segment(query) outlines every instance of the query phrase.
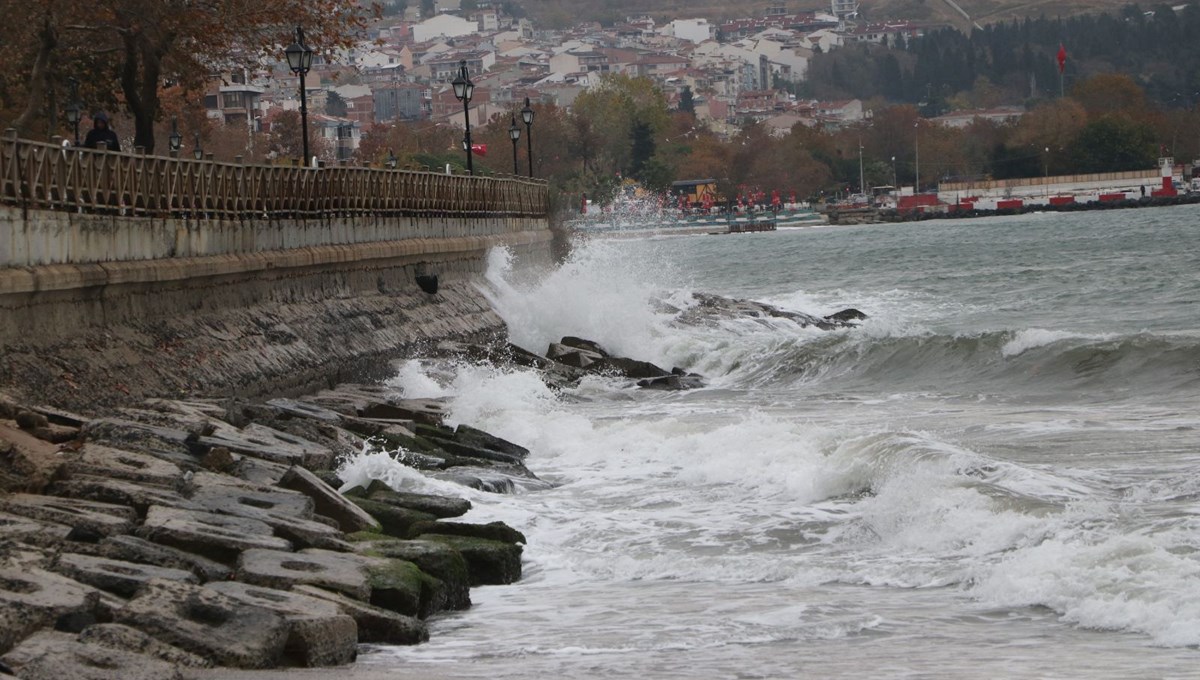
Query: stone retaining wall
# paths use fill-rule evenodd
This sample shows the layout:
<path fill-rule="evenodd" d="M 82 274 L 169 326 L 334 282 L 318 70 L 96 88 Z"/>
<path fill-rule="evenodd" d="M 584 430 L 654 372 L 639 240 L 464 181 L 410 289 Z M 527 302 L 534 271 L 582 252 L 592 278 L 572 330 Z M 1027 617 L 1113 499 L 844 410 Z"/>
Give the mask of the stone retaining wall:
<path fill-rule="evenodd" d="M 446 218 L 374 218 L 252 223 L 171 224 L 172 220 L 80 216 L 76 214 L 30 211 L 20 222 L 20 211 L 5 208 L 10 225 L 22 222 L 26 242 L 40 245 L 0 256 L 38 264 L 0 266 L 0 382 L 37 402 L 83 407 L 151 396 L 253 394 L 305 391 L 335 382 L 384 374 L 387 360 L 425 343 L 500 331 L 503 322 L 491 311 L 476 286 L 489 248 L 501 246 L 514 250 L 525 267 L 551 264 L 552 234 L 545 219 L 514 217 Z M 417 274 L 438 274 L 439 290 L 433 296 L 419 290 Z"/>

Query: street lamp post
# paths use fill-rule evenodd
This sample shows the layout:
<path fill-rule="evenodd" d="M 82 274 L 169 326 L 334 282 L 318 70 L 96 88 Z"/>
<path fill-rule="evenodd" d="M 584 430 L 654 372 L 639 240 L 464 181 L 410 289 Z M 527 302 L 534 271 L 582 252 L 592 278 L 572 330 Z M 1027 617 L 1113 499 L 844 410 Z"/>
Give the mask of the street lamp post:
<path fill-rule="evenodd" d="M 458 76 L 452 83 L 454 93 L 457 99 L 463 102 L 465 131 L 464 144 L 466 155 L 468 174 L 473 174 L 473 165 L 471 135 L 471 129 L 469 117 L 469 103 L 472 99 L 474 84 L 469 77 L 466 61 L 462 59 Z"/>
<path fill-rule="evenodd" d="M 860 180 L 859 193 L 865 196 L 865 180 L 864 175 L 863 154 L 864 148 L 860 139 L 858 148 L 859 152 Z"/>
<path fill-rule="evenodd" d="M 203 159 L 204 153 L 201 143 L 201 137 L 200 132 L 194 132 L 194 139 L 193 156 L 195 160 L 199 161 Z"/>
<path fill-rule="evenodd" d="M 1045 173 L 1044 190 L 1047 196 L 1049 190 L 1048 173 L 1048 169 L 1049 155 L 1050 151 L 1049 147 L 1045 147 L 1045 156 L 1044 163 Z"/>
<path fill-rule="evenodd" d="M 517 143 L 521 135 L 520 130 L 515 121 L 515 116 L 512 116 L 510 126 L 508 130 L 509 136 L 512 143 L 513 157 L 514 176 L 518 174 L 517 155 Z"/>
<path fill-rule="evenodd" d="M 82 114 L 82 106 L 78 98 L 78 80 L 74 77 L 70 77 L 68 81 L 71 99 L 66 110 L 67 121 L 72 125 L 74 133 L 74 143 L 76 147 L 80 146 L 79 126 Z"/>
<path fill-rule="evenodd" d="M 170 156 L 174 158 L 178 157 L 180 149 L 182 148 L 182 135 L 179 133 L 177 125 L 177 118 L 172 118 L 172 130 L 168 139 Z"/>
<path fill-rule="evenodd" d="M 898 183 L 898 176 L 896 166 L 896 158 L 894 155 L 890 158 L 893 165 L 893 192 L 897 194 L 899 190 Z"/>
<path fill-rule="evenodd" d="M 530 100 L 527 96 L 524 101 L 524 107 L 521 111 L 521 116 L 526 128 L 528 167 L 528 173 L 529 177 L 533 178 L 533 168 L 532 145 L 531 127 L 534 121 L 535 113 L 530 104 Z"/>
<path fill-rule="evenodd" d="M 914 171 L 915 175 L 914 188 L 914 194 L 920 194 L 919 175 L 919 120 L 914 124 L 915 134 L 914 132 L 915 142 L 915 150 Z"/>
<path fill-rule="evenodd" d="M 313 50 L 305 44 L 303 28 L 297 25 L 295 32 L 295 41 L 285 49 L 285 54 L 289 68 L 295 74 L 299 76 L 301 101 L 301 115 L 303 164 L 306 168 L 310 164 L 309 155 L 309 147 L 305 77 L 311 68 L 313 56 Z"/>
<path fill-rule="evenodd" d="M 398 160 L 394 153 L 392 149 L 389 149 L 388 156 L 385 162 L 387 168 L 391 170 L 395 170 L 398 164 Z"/>

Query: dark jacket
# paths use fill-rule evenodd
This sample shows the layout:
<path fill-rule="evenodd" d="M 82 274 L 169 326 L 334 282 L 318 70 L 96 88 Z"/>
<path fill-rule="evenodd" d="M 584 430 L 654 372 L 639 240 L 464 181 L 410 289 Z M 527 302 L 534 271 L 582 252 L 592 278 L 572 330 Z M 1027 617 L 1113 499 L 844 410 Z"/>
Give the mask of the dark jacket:
<path fill-rule="evenodd" d="M 107 116 L 103 113 L 98 113 L 93 118 L 93 129 L 89 131 L 83 143 L 83 147 L 95 149 L 102 142 L 106 144 L 107 150 L 116 151 L 120 151 L 120 147 L 119 140 L 115 132 L 109 128 Z"/>

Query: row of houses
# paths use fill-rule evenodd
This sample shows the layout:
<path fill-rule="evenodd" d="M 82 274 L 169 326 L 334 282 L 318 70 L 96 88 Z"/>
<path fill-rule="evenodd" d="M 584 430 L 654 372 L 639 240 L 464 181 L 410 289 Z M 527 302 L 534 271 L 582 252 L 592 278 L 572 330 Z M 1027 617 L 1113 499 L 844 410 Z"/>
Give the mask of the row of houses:
<path fill-rule="evenodd" d="M 462 126 L 462 105 L 453 96 L 451 83 L 465 62 L 475 86 L 469 114 L 473 126 L 518 108 L 525 98 L 569 109 L 577 96 L 611 73 L 655 79 L 672 103 L 678 103 L 685 89 L 692 92 L 698 119 L 719 132 L 730 133 L 749 121 L 763 122 L 775 130 L 789 129 L 796 123 L 837 125 L 858 122 L 868 115 L 859 101 L 837 102 L 800 101 L 784 92 L 790 85 L 804 80 L 812 55 L 856 41 L 895 42 L 919 36 L 925 28 L 913 23 L 867 24 L 848 23 L 846 14 L 814 12 L 790 14 L 776 8 L 760 18 L 713 24 L 703 18 L 678 19 L 660 25 L 648 17 L 635 17 L 609 28 L 587 23 L 565 31 L 539 30 L 527 20 L 506 16 L 497 4 L 480 3 L 471 12 L 463 12 L 457 0 L 438 0 L 439 15 L 417 21 L 412 10 L 376 24 L 365 41 L 328 62 L 318 59 L 306 80 L 310 117 L 318 131 L 340 151 L 357 149 L 362 133 L 373 125 L 422 120 Z M 281 63 L 266 66 L 260 71 L 228 74 L 211 88 L 205 103 L 210 117 L 226 124 L 244 124 L 256 131 L 266 130 L 277 112 L 299 108 L 298 79 Z"/>

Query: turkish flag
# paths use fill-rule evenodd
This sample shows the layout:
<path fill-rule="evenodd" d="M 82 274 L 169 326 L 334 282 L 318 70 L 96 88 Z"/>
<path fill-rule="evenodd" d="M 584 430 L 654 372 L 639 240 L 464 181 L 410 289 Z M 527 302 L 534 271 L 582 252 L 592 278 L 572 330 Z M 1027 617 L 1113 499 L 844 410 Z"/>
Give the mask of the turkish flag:
<path fill-rule="evenodd" d="M 1067 55 L 1064 45 L 1061 42 L 1056 57 L 1060 74 L 1064 72 Z"/>
<path fill-rule="evenodd" d="M 472 144 L 471 149 L 472 153 L 482 156 L 486 156 L 487 150 L 487 144 Z"/>

